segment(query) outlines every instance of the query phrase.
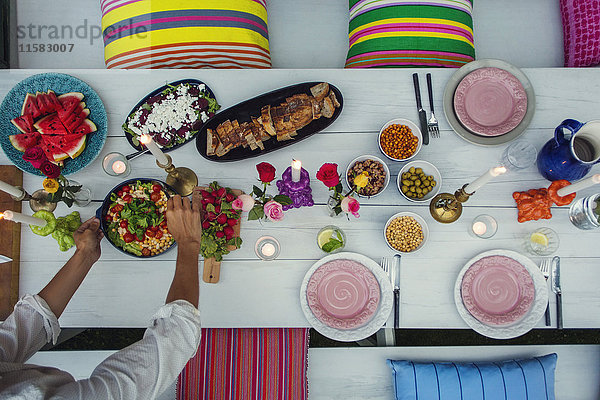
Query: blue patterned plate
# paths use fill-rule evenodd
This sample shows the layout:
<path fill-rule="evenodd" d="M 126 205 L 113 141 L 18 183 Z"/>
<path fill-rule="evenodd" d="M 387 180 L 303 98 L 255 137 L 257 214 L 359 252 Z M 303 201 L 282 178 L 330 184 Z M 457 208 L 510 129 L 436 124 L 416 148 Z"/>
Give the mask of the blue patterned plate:
<path fill-rule="evenodd" d="M 23 154 L 12 146 L 9 139 L 10 135 L 22 133 L 9 121 L 13 118 L 20 116 L 23 102 L 27 93 L 46 92 L 49 88 L 58 95 L 70 92 L 81 92 L 85 96 L 83 100 L 90 111 L 89 119 L 97 126 L 97 131 L 87 135 L 86 148 L 76 159 L 66 159 L 62 174 L 67 175 L 77 172 L 95 160 L 105 143 L 107 134 L 107 114 L 101 99 L 98 95 L 89 85 L 77 78 L 66 74 L 54 73 L 45 73 L 31 76 L 16 84 L 8 93 L 0 106 L 0 145 L 7 156 L 19 169 L 32 174 L 41 176 L 42 174 L 21 158 Z"/>

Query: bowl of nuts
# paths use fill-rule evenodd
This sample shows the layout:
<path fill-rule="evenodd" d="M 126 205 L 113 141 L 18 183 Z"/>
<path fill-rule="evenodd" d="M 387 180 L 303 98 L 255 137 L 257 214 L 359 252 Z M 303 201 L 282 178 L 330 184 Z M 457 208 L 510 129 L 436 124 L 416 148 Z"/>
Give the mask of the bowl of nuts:
<path fill-rule="evenodd" d="M 373 197 L 383 192 L 390 182 L 390 170 L 383 160 L 375 156 L 369 155 L 364 155 L 356 158 L 349 163 L 345 175 L 347 184 L 349 188 L 354 189 L 358 196 L 363 197 Z M 365 183 L 367 184 L 361 187 Z"/>
<path fill-rule="evenodd" d="M 400 171 L 397 178 L 397 185 L 398 189 L 403 196 L 410 201 L 417 202 L 428 202 L 438 193 L 442 182 L 442 178 L 438 169 L 432 164 L 426 161 L 420 160 L 415 160 L 406 164 Z"/>
<path fill-rule="evenodd" d="M 395 161 L 406 161 L 414 157 L 420 151 L 422 144 L 422 135 L 418 126 L 409 120 L 403 119 L 393 119 L 385 124 L 380 131 L 378 138 L 378 144 L 381 152 L 387 157 Z"/>
<path fill-rule="evenodd" d="M 423 247 L 429 235 L 428 227 L 424 219 L 417 214 L 410 212 L 401 212 L 392 216 L 387 222 L 384 229 L 384 237 L 387 244 L 393 250 L 402 253 L 414 253 Z"/>

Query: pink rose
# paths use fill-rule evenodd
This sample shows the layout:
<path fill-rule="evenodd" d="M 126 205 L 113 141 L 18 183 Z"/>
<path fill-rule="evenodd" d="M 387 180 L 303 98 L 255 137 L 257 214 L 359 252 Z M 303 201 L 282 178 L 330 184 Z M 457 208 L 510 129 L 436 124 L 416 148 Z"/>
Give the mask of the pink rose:
<path fill-rule="evenodd" d="M 22 157 L 23 160 L 30 162 L 33 167 L 37 169 L 41 167 L 42 163 L 47 160 L 47 158 L 43 150 L 37 146 L 26 149 Z"/>
<path fill-rule="evenodd" d="M 246 212 L 250 211 L 253 207 L 255 203 L 255 201 L 251 196 L 246 194 L 242 194 L 237 197 L 232 203 L 232 208 L 237 210 L 241 210 L 245 212 Z"/>
<path fill-rule="evenodd" d="M 277 201 L 271 200 L 264 205 L 264 212 L 265 214 L 270 220 L 275 221 L 281 221 L 284 217 L 283 209 L 281 204 Z"/>
<path fill-rule="evenodd" d="M 360 208 L 360 206 L 359 202 L 355 199 L 351 197 L 344 197 L 341 202 L 341 207 L 342 211 L 348 213 L 348 212 L 352 213 L 353 216 L 357 218 L 359 217 L 359 213 L 358 212 Z"/>

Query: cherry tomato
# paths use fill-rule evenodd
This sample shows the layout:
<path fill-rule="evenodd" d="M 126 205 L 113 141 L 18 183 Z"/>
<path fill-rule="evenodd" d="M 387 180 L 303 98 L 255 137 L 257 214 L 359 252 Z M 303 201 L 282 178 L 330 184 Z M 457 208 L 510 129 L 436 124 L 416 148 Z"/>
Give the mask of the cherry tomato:
<path fill-rule="evenodd" d="M 117 192 L 118 197 L 122 197 L 124 193 L 121 189 L 120 191 Z"/>
<path fill-rule="evenodd" d="M 123 199 L 126 203 L 130 203 L 133 199 L 134 198 L 130 195 L 128 194 L 124 196 Z"/>
<path fill-rule="evenodd" d="M 162 223 L 161 221 L 160 227 L 163 228 L 167 228 L 168 224 L 167 226 L 167 222 L 165 219 Z"/>
<path fill-rule="evenodd" d="M 159 230 L 160 231 L 156 231 L 155 234 L 155 238 L 158 239 L 162 238 L 163 234 L 163 232 Z"/>
<path fill-rule="evenodd" d="M 154 202 L 158 202 L 161 198 L 161 194 L 157 192 L 153 192 L 150 196 L 150 200 Z"/>
<path fill-rule="evenodd" d="M 159 230 L 159 226 L 154 226 L 150 227 L 151 230 L 155 232 Z"/>
<path fill-rule="evenodd" d="M 152 187 L 153 192 L 161 192 L 162 190 L 162 186 L 157 184 L 154 184 Z"/>
<path fill-rule="evenodd" d="M 151 229 L 147 229 L 145 233 L 146 236 L 150 237 L 154 237 L 156 233 L 157 232 L 152 231 Z"/>
<path fill-rule="evenodd" d="M 122 211 L 124 209 L 123 205 L 118 204 L 114 206 L 109 210 L 114 213 L 118 213 Z"/>
<path fill-rule="evenodd" d="M 128 185 L 123 186 L 121 189 L 123 192 L 129 192 L 131 191 L 131 187 Z"/>
<path fill-rule="evenodd" d="M 151 255 L 151 252 L 149 248 L 143 248 L 142 251 L 142 255 L 147 257 Z"/>
<path fill-rule="evenodd" d="M 121 220 L 119 225 L 120 225 L 121 228 L 127 228 L 128 226 L 128 221 L 126 220 Z"/>
<path fill-rule="evenodd" d="M 128 232 L 126 234 L 125 232 L 123 239 L 125 242 L 126 243 L 130 243 L 134 241 L 135 240 L 135 236 L 132 233 Z"/>

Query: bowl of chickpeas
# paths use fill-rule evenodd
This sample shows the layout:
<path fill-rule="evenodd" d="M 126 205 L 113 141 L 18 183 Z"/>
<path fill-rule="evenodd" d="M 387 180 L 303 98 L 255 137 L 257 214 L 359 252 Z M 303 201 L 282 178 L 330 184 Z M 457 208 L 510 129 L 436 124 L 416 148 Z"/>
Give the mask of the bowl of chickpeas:
<path fill-rule="evenodd" d="M 424 245 L 429 235 L 428 227 L 425 221 L 420 215 L 410 212 L 401 212 L 391 216 L 385 225 L 384 232 L 384 237 L 387 244 L 391 249 L 400 253 L 413 253 L 421 249 Z"/>
<path fill-rule="evenodd" d="M 397 181 L 397 187 L 403 197 L 410 201 L 419 203 L 428 202 L 438 193 L 442 182 L 442 178 L 438 169 L 432 164 L 423 160 L 413 160 L 404 165 L 398 174 Z"/>
<path fill-rule="evenodd" d="M 385 124 L 381 129 L 378 138 L 378 144 L 381 152 L 387 157 L 395 161 L 406 161 L 414 157 L 420 151 L 422 144 L 422 135 L 418 126 L 409 120 L 403 119 L 393 119 Z"/>

